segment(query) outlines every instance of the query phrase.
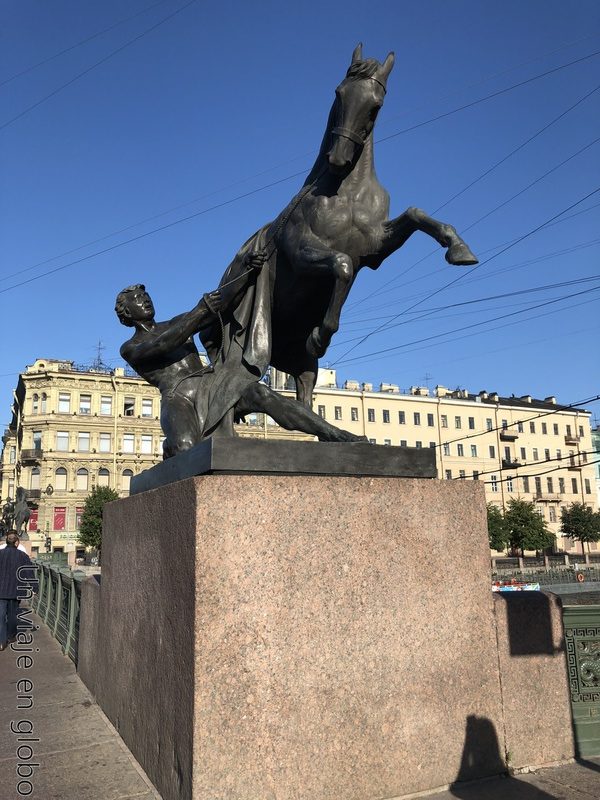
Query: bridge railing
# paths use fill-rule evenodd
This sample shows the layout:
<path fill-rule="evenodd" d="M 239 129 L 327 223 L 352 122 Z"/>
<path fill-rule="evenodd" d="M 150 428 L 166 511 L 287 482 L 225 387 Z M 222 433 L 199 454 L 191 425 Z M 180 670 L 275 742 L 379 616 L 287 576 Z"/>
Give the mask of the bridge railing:
<path fill-rule="evenodd" d="M 77 664 L 78 651 L 81 583 L 86 576 L 83 572 L 73 572 L 67 568 L 35 561 L 38 568 L 38 575 L 39 585 L 38 594 L 34 596 L 32 605 L 33 609 L 48 627 L 54 637 L 60 644 L 64 654 Z"/>

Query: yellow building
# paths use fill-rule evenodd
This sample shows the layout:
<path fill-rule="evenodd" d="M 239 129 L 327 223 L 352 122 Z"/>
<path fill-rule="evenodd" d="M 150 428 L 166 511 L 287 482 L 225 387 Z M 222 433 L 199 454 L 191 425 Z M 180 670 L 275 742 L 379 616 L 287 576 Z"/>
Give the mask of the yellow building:
<path fill-rule="evenodd" d="M 370 384 L 347 381 L 343 388 L 337 388 L 335 371 L 321 369 L 314 397 L 314 410 L 334 424 L 382 445 L 435 448 L 440 479 L 476 479 L 485 482 L 487 500 L 504 508 L 511 496 L 533 501 L 557 537 L 558 549 L 573 550 L 574 544 L 560 535 L 560 509 L 577 500 L 598 509 L 594 462 L 600 459 L 592 444 L 591 412 L 563 407 L 552 396 L 539 401 L 531 397 L 505 397 L 483 391 L 476 395 L 460 389 L 413 387 L 404 395 L 396 384 L 382 384 L 375 390 Z M 1 503 L 15 496 L 16 485 L 28 490 L 28 499 L 37 504 L 29 524 L 33 550 L 43 551 L 46 537 L 52 538 L 52 548 L 76 555 L 79 518 L 86 496 L 94 485 L 107 485 L 127 496 L 131 477 L 163 459 L 159 393 L 130 370 L 79 367 L 70 361 L 38 359 L 21 374 L 14 395 L 12 424 L 5 433 L 0 468 Z M 304 434 L 284 431 L 263 415 L 254 414 L 236 429 L 242 437 L 306 439 Z M 272 370 L 271 386 L 289 397 L 294 395 L 286 375 Z M 449 545 L 456 532 L 447 532 Z"/>

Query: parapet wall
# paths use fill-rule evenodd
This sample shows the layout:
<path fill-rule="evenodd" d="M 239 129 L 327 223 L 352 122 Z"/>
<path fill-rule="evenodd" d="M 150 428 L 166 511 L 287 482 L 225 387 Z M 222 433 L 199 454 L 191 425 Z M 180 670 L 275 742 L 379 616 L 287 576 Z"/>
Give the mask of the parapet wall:
<path fill-rule="evenodd" d="M 101 591 L 92 586 L 81 598 L 97 607 L 81 615 L 80 650 L 83 679 L 164 798 L 292 800 L 382 800 L 504 771 L 507 754 L 513 767 L 553 762 L 574 756 L 558 600 L 544 593 L 496 598 L 491 595 L 484 491 L 476 482 L 383 478 L 215 475 L 193 478 L 109 504 L 106 512 Z M 453 548 L 445 540 L 451 530 Z"/>

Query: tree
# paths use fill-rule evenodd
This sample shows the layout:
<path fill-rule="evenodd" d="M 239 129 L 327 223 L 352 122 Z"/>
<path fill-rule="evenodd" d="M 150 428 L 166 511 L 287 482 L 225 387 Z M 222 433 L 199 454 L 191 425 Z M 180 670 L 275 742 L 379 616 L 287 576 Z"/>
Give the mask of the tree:
<path fill-rule="evenodd" d="M 582 554 L 585 554 L 584 545 L 587 541 L 589 550 L 589 543 L 600 540 L 600 513 L 594 511 L 588 506 L 578 502 L 573 502 L 569 507 L 564 509 L 561 514 L 561 528 L 563 533 L 571 539 L 580 541 L 582 550 Z"/>
<path fill-rule="evenodd" d="M 80 527 L 78 536 L 80 543 L 87 547 L 95 548 L 100 555 L 102 541 L 102 527 L 103 509 L 105 504 L 119 498 L 116 491 L 106 486 L 97 486 L 92 489 L 84 504 Z"/>
<path fill-rule="evenodd" d="M 492 503 L 487 503 L 487 518 L 489 542 L 491 549 L 498 551 L 504 551 L 508 544 L 508 534 L 505 523 L 504 516 L 500 508 L 496 505 Z"/>
<path fill-rule="evenodd" d="M 538 512 L 534 503 L 511 497 L 504 515 L 504 521 L 511 550 L 516 551 L 520 549 L 522 554 L 525 550 L 541 551 L 554 544 L 555 537 L 547 528 L 545 520 Z"/>

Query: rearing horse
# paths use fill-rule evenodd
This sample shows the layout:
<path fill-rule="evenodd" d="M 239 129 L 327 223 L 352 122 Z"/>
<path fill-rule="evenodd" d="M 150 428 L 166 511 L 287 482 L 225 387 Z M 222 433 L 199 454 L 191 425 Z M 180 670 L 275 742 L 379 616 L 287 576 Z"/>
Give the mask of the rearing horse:
<path fill-rule="evenodd" d="M 373 159 L 373 131 L 376 119 L 385 99 L 387 81 L 394 63 L 394 54 L 390 53 L 383 63 L 363 57 L 360 43 L 355 50 L 345 78 L 338 87 L 318 156 L 301 190 L 276 219 L 262 228 L 244 244 L 224 274 L 221 285 L 235 281 L 243 268 L 244 256 L 253 251 L 266 251 L 269 259 L 248 299 L 247 295 L 225 323 L 223 334 L 226 346 L 219 349 L 221 332 L 214 328 L 200 333 L 210 357 L 227 363 L 233 339 L 237 339 L 242 360 L 262 375 L 269 363 L 296 378 L 297 399 L 310 407 L 318 368 L 318 359 L 324 355 L 339 324 L 341 311 L 358 271 L 363 267 L 377 269 L 386 257 L 400 248 L 416 230 L 426 233 L 447 249 L 446 260 L 454 265 L 474 265 L 478 260 L 451 225 L 435 220 L 419 209 L 412 207 L 396 218 L 389 220 L 389 196 L 376 177 Z"/>

